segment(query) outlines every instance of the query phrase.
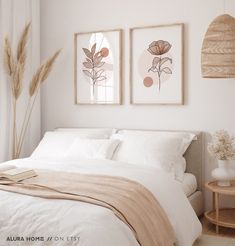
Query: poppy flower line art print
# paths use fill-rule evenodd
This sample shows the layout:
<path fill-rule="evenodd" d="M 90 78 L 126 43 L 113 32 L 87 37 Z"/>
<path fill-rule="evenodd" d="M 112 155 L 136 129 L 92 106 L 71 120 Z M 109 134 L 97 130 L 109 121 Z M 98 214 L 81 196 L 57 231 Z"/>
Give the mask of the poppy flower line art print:
<path fill-rule="evenodd" d="M 149 72 L 157 73 L 158 77 L 158 89 L 160 93 L 161 85 L 161 77 L 162 73 L 171 74 L 172 74 L 172 71 L 170 67 L 165 65 L 167 64 L 165 63 L 170 62 L 172 65 L 172 59 L 166 56 L 164 57 L 161 56 L 165 54 L 171 49 L 172 45 L 169 42 L 161 40 L 157 40 L 159 41 L 154 41 L 150 44 L 148 49 L 149 53 L 155 56 L 152 61 L 152 66 L 148 69 L 148 73 Z M 149 80 L 147 76 L 144 80 L 144 84 L 146 87 L 150 87 L 148 82 Z M 151 85 L 152 86 L 153 82 Z"/>
<path fill-rule="evenodd" d="M 183 24 L 171 24 L 173 25 L 168 25 L 144 27 L 138 27 L 130 29 L 130 90 L 130 104 L 137 104 L 183 104 Z"/>

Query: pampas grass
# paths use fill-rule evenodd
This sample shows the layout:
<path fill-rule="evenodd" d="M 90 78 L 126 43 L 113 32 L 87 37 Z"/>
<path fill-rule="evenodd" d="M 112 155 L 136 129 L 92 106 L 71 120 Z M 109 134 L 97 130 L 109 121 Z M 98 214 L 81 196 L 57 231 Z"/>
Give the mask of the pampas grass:
<path fill-rule="evenodd" d="M 15 64 L 13 56 L 10 42 L 8 38 L 9 37 L 5 37 L 4 52 L 4 60 L 5 70 L 8 76 L 11 76 L 14 72 Z"/>
<path fill-rule="evenodd" d="M 32 23 L 28 23 L 25 27 L 20 38 L 17 49 L 17 59 L 18 63 L 20 63 L 22 68 L 22 72 L 24 72 L 25 68 L 25 65 L 27 57 L 27 53 L 26 49 L 29 33 L 30 28 L 31 24 Z"/>
<path fill-rule="evenodd" d="M 23 75 L 24 75 L 27 58 L 27 46 L 29 34 L 31 23 L 28 23 L 25 27 L 22 33 L 18 43 L 16 55 L 16 60 L 14 57 L 9 39 L 6 36 L 4 47 L 4 65 L 6 73 L 10 77 L 12 96 L 13 114 L 12 145 L 12 158 L 14 159 L 20 157 L 21 152 L 32 113 L 37 96 L 41 83 L 47 79 L 52 69 L 55 62 L 61 51 L 61 50 L 56 51 L 48 60 L 41 64 L 37 70 L 34 74 L 29 84 L 29 98 L 22 125 L 21 125 L 19 137 L 18 136 L 18 132 L 16 127 L 17 117 L 17 101 L 22 93 L 23 87 Z"/>
<path fill-rule="evenodd" d="M 28 39 L 29 32 L 31 24 L 32 23 L 28 23 L 25 27 L 23 31 L 20 39 L 18 44 L 17 51 L 17 58 L 18 62 L 20 60 L 22 56 L 26 55 L 26 47 Z"/>
<path fill-rule="evenodd" d="M 61 51 L 61 49 L 57 51 L 56 51 L 52 57 L 45 62 L 44 67 L 44 74 L 43 72 L 41 82 L 44 82 L 46 80 L 50 73 L 52 69 L 53 65 L 55 61 L 59 55 Z"/>
<path fill-rule="evenodd" d="M 45 65 L 43 65 L 45 64 L 41 65 L 33 76 L 29 86 L 29 94 L 31 98 L 36 92 L 38 87 L 39 86 L 42 79 L 42 77 L 44 73 L 44 71 Z"/>
<path fill-rule="evenodd" d="M 23 68 L 20 63 L 16 63 L 18 64 L 16 66 L 12 77 L 13 89 L 12 93 L 16 101 L 17 101 L 20 96 L 22 92 L 23 86 L 22 82 L 23 76 Z"/>
<path fill-rule="evenodd" d="M 40 66 L 34 75 L 31 81 L 29 88 L 29 94 L 31 98 L 35 93 L 36 92 L 39 85 L 47 79 L 53 67 L 54 63 L 56 59 L 59 55 L 61 51 L 62 50 L 59 50 L 55 52 L 55 54 Z"/>

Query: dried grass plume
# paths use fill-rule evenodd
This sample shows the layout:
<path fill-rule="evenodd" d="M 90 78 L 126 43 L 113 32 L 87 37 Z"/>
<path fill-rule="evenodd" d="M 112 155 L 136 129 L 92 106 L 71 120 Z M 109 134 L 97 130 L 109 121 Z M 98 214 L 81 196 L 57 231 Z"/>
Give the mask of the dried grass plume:
<path fill-rule="evenodd" d="M 53 65 L 56 59 L 59 55 L 61 51 L 61 49 L 57 51 L 56 51 L 52 57 L 48 59 L 45 63 L 45 67 L 41 82 L 45 81 L 49 75 L 53 67 Z"/>
<path fill-rule="evenodd" d="M 4 50 L 4 64 L 5 70 L 7 74 L 7 75 L 11 76 L 14 72 L 15 66 L 15 64 L 12 51 L 11 45 L 9 40 L 8 37 L 5 37 Z"/>
<path fill-rule="evenodd" d="M 13 74 L 12 82 L 13 86 L 12 89 L 13 87 L 13 94 L 15 99 L 18 100 L 18 99 L 21 94 L 23 87 L 22 83 L 23 75 L 23 69 L 20 63 L 17 63 L 15 70 Z"/>
<path fill-rule="evenodd" d="M 33 77 L 30 84 L 29 89 L 29 94 L 31 98 L 34 94 L 35 94 L 41 83 L 47 79 L 52 69 L 58 55 L 60 54 L 61 50 L 59 50 L 55 52 L 54 55 L 41 65 L 36 72 Z"/>
<path fill-rule="evenodd" d="M 18 44 L 17 51 L 17 60 L 19 61 L 21 60 L 26 61 L 22 59 L 26 59 L 26 49 L 28 38 L 30 28 L 31 24 L 32 23 L 28 23 L 25 27 L 23 31 L 20 39 Z"/>
<path fill-rule="evenodd" d="M 29 86 L 29 94 L 31 98 L 36 92 L 40 84 L 42 77 L 42 76 L 44 72 L 44 67 L 45 67 L 43 63 L 38 69 L 34 75 L 33 76 Z"/>

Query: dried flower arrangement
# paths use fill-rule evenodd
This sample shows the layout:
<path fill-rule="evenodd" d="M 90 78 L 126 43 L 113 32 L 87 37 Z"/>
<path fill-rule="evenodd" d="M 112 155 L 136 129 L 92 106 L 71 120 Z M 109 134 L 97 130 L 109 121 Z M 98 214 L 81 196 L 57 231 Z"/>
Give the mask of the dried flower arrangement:
<path fill-rule="evenodd" d="M 14 57 L 9 39 L 5 36 L 4 55 L 4 65 L 7 76 L 8 75 L 10 83 L 12 95 L 13 118 L 12 141 L 12 159 L 19 158 L 25 138 L 25 137 L 32 113 L 37 96 L 41 85 L 48 77 L 52 69 L 54 63 L 56 59 L 60 53 L 60 50 L 56 51 L 53 56 L 43 63 L 40 66 L 36 72 L 33 76 L 31 81 L 29 85 L 29 98 L 22 125 L 18 135 L 17 126 L 17 103 L 23 89 L 23 77 L 24 75 L 27 57 L 27 45 L 30 27 L 32 23 L 28 23 L 25 27 L 19 40 L 17 48 L 16 57 Z"/>
<path fill-rule="evenodd" d="M 231 160 L 235 158 L 235 138 L 229 135 L 227 131 L 223 130 L 218 130 L 220 131 L 215 132 L 212 143 L 209 143 L 208 145 L 208 149 L 209 153 L 217 159 L 220 160 Z"/>

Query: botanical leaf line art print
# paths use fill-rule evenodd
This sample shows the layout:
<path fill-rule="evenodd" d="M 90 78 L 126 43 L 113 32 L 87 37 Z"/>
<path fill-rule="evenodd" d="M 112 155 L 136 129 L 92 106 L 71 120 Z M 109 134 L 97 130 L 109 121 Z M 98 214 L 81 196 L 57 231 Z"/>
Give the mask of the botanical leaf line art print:
<path fill-rule="evenodd" d="M 95 86 L 96 86 L 101 82 L 105 82 L 107 78 L 105 74 L 105 69 L 103 69 L 104 65 L 105 65 L 105 61 L 103 61 L 103 58 L 107 57 L 109 54 L 109 49 L 105 47 L 96 52 L 96 47 L 97 47 L 96 43 L 94 43 L 91 48 L 90 50 L 86 48 L 82 48 L 86 57 L 83 63 L 83 65 L 84 69 L 82 70 L 85 75 L 89 78 L 90 78 L 90 83 L 92 87 L 92 94 L 94 98 L 95 90 Z"/>
<path fill-rule="evenodd" d="M 161 40 L 157 40 L 159 41 L 154 41 L 150 44 L 148 49 L 146 50 L 152 55 L 154 55 L 154 58 L 153 58 L 151 67 L 148 69 L 148 73 L 157 73 L 158 81 L 158 89 L 160 93 L 162 80 L 161 78 L 163 74 L 163 73 L 168 74 L 172 74 L 172 70 L 169 65 L 169 63 L 172 64 L 172 58 L 171 58 L 167 56 L 162 57 L 165 54 L 171 49 L 172 45 L 167 41 Z M 152 77 L 148 76 L 146 77 L 145 77 L 143 82 L 146 87 L 149 87 L 153 85 L 153 81 Z"/>

